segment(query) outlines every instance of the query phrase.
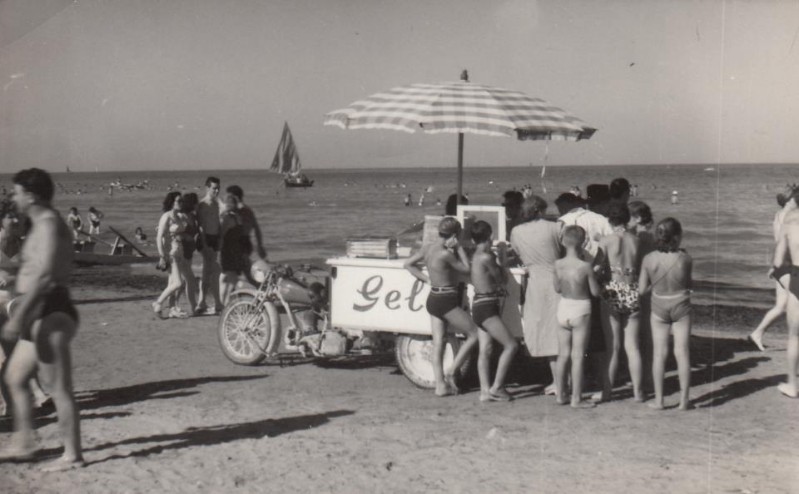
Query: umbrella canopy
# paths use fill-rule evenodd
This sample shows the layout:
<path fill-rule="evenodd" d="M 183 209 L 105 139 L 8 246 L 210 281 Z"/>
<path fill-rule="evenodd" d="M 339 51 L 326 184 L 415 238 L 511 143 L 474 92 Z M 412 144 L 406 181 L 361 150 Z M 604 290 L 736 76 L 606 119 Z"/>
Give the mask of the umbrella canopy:
<path fill-rule="evenodd" d="M 462 170 L 463 132 L 483 135 L 516 137 L 522 140 L 565 140 L 574 141 L 590 138 L 596 130 L 573 115 L 538 98 L 532 98 L 520 92 L 484 85 L 468 83 L 464 70 L 463 81 L 431 84 L 415 84 L 395 88 L 355 102 L 347 107 L 327 114 L 324 124 L 337 126 L 346 129 L 389 129 L 412 133 L 419 129 L 427 133 L 459 133 L 458 180 L 458 198 L 462 193 Z"/>

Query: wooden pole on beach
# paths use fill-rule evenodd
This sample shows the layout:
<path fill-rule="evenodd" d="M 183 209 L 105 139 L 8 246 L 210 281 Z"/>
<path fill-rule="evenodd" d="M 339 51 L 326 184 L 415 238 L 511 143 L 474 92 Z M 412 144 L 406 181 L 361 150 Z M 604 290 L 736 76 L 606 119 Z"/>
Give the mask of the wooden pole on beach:
<path fill-rule="evenodd" d="M 458 158 L 457 181 L 457 199 L 456 204 L 460 205 L 462 203 L 463 183 L 463 160 L 464 138 L 464 132 L 458 132 Z M 461 74 L 460 79 L 465 82 L 469 82 L 468 72 L 465 68 Z"/>
<path fill-rule="evenodd" d="M 457 200 L 456 204 L 462 204 L 463 173 L 463 161 L 464 139 L 464 135 L 461 131 L 458 135 L 458 148 L 457 183 Z"/>

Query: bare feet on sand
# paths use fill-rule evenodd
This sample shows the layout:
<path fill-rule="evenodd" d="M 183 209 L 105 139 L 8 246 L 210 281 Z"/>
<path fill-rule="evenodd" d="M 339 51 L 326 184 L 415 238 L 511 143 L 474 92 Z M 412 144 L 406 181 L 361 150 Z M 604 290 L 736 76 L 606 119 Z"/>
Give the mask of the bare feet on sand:
<path fill-rule="evenodd" d="M 35 443 L 31 441 L 12 438 L 9 445 L 1 450 L 0 451 L 0 462 L 22 462 L 34 460 L 37 449 Z"/>
<path fill-rule="evenodd" d="M 85 467 L 85 461 L 81 458 L 74 459 L 63 456 L 43 466 L 41 470 L 44 472 L 60 472 Z"/>
<path fill-rule="evenodd" d="M 460 388 L 458 387 L 454 373 L 445 373 L 444 380 L 449 390 L 453 394 L 459 394 Z"/>
<path fill-rule="evenodd" d="M 799 393 L 796 387 L 792 386 L 787 383 L 780 383 L 778 386 L 778 390 L 784 395 L 791 398 L 799 398 Z"/>
<path fill-rule="evenodd" d="M 762 336 L 758 334 L 754 333 L 751 333 L 747 338 L 747 340 L 754 344 L 761 352 L 765 352 L 766 351 L 765 347 L 762 342 Z"/>
<path fill-rule="evenodd" d="M 575 409 L 588 409 L 596 407 L 596 403 L 594 402 L 583 400 L 572 400 L 570 406 Z"/>
<path fill-rule="evenodd" d="M 650 402 L 648 405 L 651 409 L 656 410 L 664 410 L 665 408 L 662 402 L 659 402 L 657 400 Z"/>

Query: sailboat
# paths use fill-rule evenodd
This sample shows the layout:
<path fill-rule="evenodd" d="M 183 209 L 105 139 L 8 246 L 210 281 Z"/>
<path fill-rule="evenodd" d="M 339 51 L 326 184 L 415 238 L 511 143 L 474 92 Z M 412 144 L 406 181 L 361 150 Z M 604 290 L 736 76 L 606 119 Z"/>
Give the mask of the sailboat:
<path fill-rule="evenodd" d="M 281 139 L 278 146 L 269 171 L 271 171 L 284 174 L 284 185 L 287 187 L 311 187 L 315 181 L 309 179 L 305 174 L 301 173 L 301 163 L 287 122 L 285 122 Z"/>

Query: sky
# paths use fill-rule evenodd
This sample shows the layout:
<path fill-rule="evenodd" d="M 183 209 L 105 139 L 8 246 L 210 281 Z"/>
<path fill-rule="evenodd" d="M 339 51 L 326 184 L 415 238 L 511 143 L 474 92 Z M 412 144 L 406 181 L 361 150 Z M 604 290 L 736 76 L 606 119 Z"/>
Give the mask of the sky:
<path fill-rule="evenodd" d="M 374 93 L 404 84 L 457 80 L 462 69 L 468 69 L 471 81 L 520 91 L 562 107 L 599 129 L 590 141 L 541 143 L 466 134 L 465 166 L 568 165 L 719 163 L 799 163 L 799 41 L 799 1 L 777 1 L 419 0 L 0 0 L 0 173 L 35 166 L 55 171 L 96 171 L 252 168 L 269 167 L 285 121 L 289 122 L 305 169 L 428 166 L 455 166 L 458 137 L 450 134 L 407 134 L 384 130 L 349 131 L 323 125 L 324 115 Z"/>

